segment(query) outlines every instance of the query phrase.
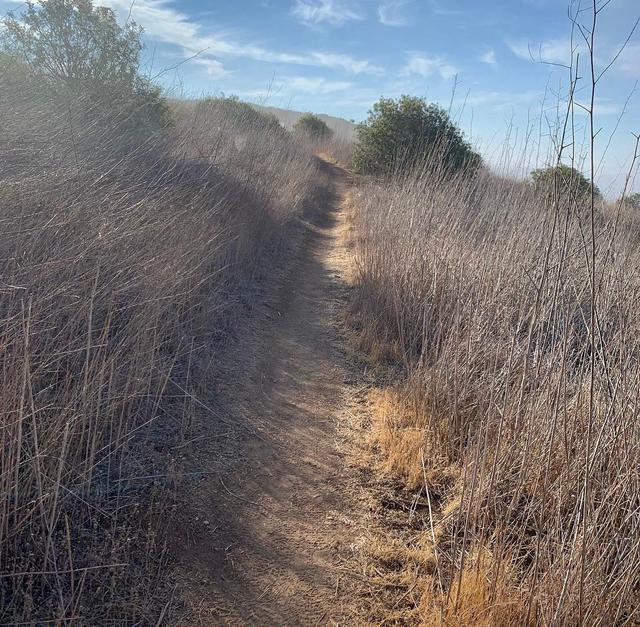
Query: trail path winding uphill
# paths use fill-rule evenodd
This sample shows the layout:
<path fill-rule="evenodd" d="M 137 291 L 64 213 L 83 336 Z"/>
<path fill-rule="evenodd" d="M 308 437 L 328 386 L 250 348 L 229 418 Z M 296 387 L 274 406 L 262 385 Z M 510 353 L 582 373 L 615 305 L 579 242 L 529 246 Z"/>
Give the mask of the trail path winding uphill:
<path fill-rule="evenodd" d="M 218 478 L 208 479 L 199 496 L 212 529 L 195 535 L 184 550 L 181 567 L 187 578 L 189 616 L 182 625 L 357 625 L 354 583 L 342 567 L 358 541 L 359 515 L 350 494 L 354 479 L 339 449 L 337 425 L 345 408 L 349 377 L 337 320 L 344 303 L 348 253 L 345 241 L 345 217 L 341 205 L 348 186 L 347 173 L 326 163 L 335 186 L 334 197 L 322 215 L 305 226 L 305 245 L 297 263 L 283 285 L 272 321 L 261 340 L 255 363 L 247 379 L 237 413 L 254 432 L 243 440 L 232 467 Z"/>

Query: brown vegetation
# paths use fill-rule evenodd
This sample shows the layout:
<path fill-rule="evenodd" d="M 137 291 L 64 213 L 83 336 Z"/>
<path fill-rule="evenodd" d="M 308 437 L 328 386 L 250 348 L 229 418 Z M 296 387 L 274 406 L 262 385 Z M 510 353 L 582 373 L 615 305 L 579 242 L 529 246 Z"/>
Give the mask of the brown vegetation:
<path fill-rule="evenodd" d="M 134 624 L 161 621 L 173 597 L 165 582 L 163 536 L 170 519 L 179 464 L 174 446 L 189 438 L 190 425 L 201 414 L 224 352 L 240 334 L 261 290 L 297 243 L 292 225 L 315 191 L 316 161 L 286 136 L 217 115 L 205 107 L 179 107 L 173 126 L 152 136 L 121 132 L 123 103 L 109 103 L 113 110 L 92 110 L 95 101 L 66 98 L 38 81 L 10 71 L 0 74 L 0 252 L 0 356 L 0 437 L 3 452 L 0 483 L 0 623 L 79 621 L 84 624 Z"/>
<path fill-rule="evenodd" d="M 357 273 L 351 322 L 359 329 L 360 344 L 380 365 L 393 366 L 390 387 L 373 397 L 373 441 L 381 455 L 383 467 L 420 491 L 430 510 L 422 534 L 435 551 L 438 569 L 422 568 L 423 576 L 432 582 L 421 604 L 424 624 L 462 625 L 583 624 L 627 624 L 637 619 L 640 503 L 640 436 L 636 394 L 639 320 L 635 303 L 638 284 L 637 220 L 626 219 L 624 230 L 616 210 L 597 217 L 597 309 L 594 409 L 589 412 L 589 268 L 584 251 L 590 246 L 585 212 L 576 209 L 575 200 L 555 202 L 536 196 L 528 186 L 483 173 L 476 179 L 439 177 L 436 166 L 427 175 L 389 185 L 364 184 L 355 216 Z"/>
<path fill-rule="evenodd" d="M 169 620 L 180 593 L 168 583 L 167 540 L 182 489 L 194 500 L 182 512 L 206 514 L 203 533 L 193 543 L 192 524 L 170 537 L 194 556 L 192 611 L 216 617 L 218 601 L 199 609 L 202 582 L 217 592 L 226 586 L 228 614 L 277 622 L 359 615 L 353 605 L 379 587 L 384 624 L 480 626 L 636 624 L 640 605 L 640 419 L 636 392 L 640 376 L 639 219 L 629 202 L 608 207 L 594 189 L 595 25 L 598 9 L 594 1 L 590 51 L 592 91 L 589 109 L 591 173 L 580 185 L 567 185 L 559 154 L 540 188 L 499 177 L 462 158 L 455 168 L 446 165 L 447 146 L 424 140 L 399 180 L 393 154 L 384 170 L 385 183 L 363 180 L 356 203 L 347 194 L 348 223 L 335 222 L 327 184 L 324 211 L 302 224 L 328 177 L 342 194 L 344 172 L 317 163 L 311 152 L 325 151 L 341 164 L 352 158 L 350 142 L 325 135 L 296 141 L 274 118 L 232 98 L 169 104 L 138 72 L 139 30 L 128 25 L 128 69 L 114 74 L 41 71 L 19 49 L 47 47 L 45 58 L 57 58 L 59 48 L 37 34 L 38 11 L 28 4 L 31 22 L 4 22 L 14 42 L 0 54 L 0 335 L 0 621 L 4 624 L 160 624 Z M 376 498 L 353 490 L 335 442 L 335 397 L 346 395 L 347 375 L 334 324 L 347 272 L 342 246 L 345 233 L 351 235 L 355 262 L 349 322 L 382 383 L 368 395 L 369 442 L 398 507 L 376 504 L 394 523 L 353 540 L 365 516 L 348 502 Z M 226 455 L 245 452 L 232 477 L 253 479 L 233 491 L 218 477 L 234 508 L 220 498 L 217 482 L 185 490 L 184 475 L 215 474 L 213 459 L 220 447 L 213 437 L 189 463 L 181 450 L 216 430 L 198 428 L 215 419 L 216 383 L 225 377 L 225 362 L 240 343 L 264 298 L 306 240 L 307 252 L 297 256 L 303 278 L 282 283 L 280 324 L 259 343 L 245 393 L 260 399 L 237 413 L 244 426 L 268 425 Z M 119 33 L 114 15 L 82 1 L 83 14 L 67 2 L 38 3 L 44 12 L 69 11 Z M 245 575 L 225 580 L 229 548 L 238 543 Z M 353 572 L 351 560 L 364 543 L 371 559 Z M 271 591 L 275 565 L 281 568 L 280 588 Z M 341 593 L 350 612 L 332 606 Z M 210 514 L 224 529 L 210 534 Z M 363 583 L 341 583 L 339 572 Z M 316 555 L 299 567 L 310 547 Z M 564 132 L 573 113 L 571 96 Z M 300 509 L 292 506 L 294 484 Z"/>

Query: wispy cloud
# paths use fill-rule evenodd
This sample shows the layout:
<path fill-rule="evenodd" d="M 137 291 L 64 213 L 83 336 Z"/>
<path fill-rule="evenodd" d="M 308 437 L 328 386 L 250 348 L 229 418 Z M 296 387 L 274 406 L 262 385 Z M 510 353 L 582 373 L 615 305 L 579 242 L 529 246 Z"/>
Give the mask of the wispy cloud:
<path fill-rule="evenodd" d="M 428 77 L 436 74 L 446 80 L 451 78 L 460 72 L 460 71 L 443 57 L 439 56 L 428 56 L 422 53 L 415 52 L 409 54 L 407 62 L 402 72 L 403 76 L 418 75 L 424 77 Z"/>
<path fill-rule="evenodd" d="M 236 91 L 239 96 L 259 101 L 264 104 L 285 98 L 291 103 L 298 96 L 304 96 L 310 94 L 321 100 L 328 98 L 332 101 L 346 93 L 350 93 L 357 86 L 348 81 L 334 81 L 320 77 L 291 76 L 276 80 L 263 89 L 253 89 Z"/>
<path fill-rule="evenodd" d="M 205 57 L 195 57 L 192 61 L 196 64 L 201 66 L 205 68 L 207 73 L 211 77 L 219 77 L 224 76 L 227 72 L 224 67 L 222 63 L 214 59 L 209 58 Z"/>
<path fill-rule="evenodd" d="M 499 91 L 489 91 L 481 90 L 470 93 L 456 103 L 474 107 L 478 106 L 496 111 L 506 110 L 528 106 L 539 106 L 545 101 L 545 92 L 541 90 L 529 89 L 521 92 Z M 622 107 L 610 99 L 602 98 L 597 98 L 595 102 L 595 113 L 599 115 L 619 115 L 622 111 Z M 576 114 L 586 115 L 587 104 L 583 102 L 580 106 L 576 106 L 574 110 Z M 564 100 L 560 100 L 563 110 L 568 103 Z M 552 103 L 552 109 L 556 107 L 558 103 Z"/>
<path fill-rule="evenodd" d="M 378 14 L 379 22 L 386 26 L 397 27 L 406 26 L 408 23 L 408 18 L 404 12 L 404 9 L 414 0 L 383 0 L 378 7 Z"/>
<path fill-rule="evenodd" d="M 348 21 L 363 19 L 363 15 L 344 0 L 295 0 L 295 4 L 291 8 L 291 14 L 304 23 L 314 25 L 325 23 L 332 25 L 338 26 Z"/>
<path fill-rule="evenodd" d="M 480 55 L 479 60 L 483 63 L 496 67 L 497 65 L 497 60 L 495 50 L 489 49 Z"/>
<path fill-rule="evenodd" d="M 486 107 L 496 111 L 509 109 L 513 107 L 534 104 L 541 101 L 545 93 L 534 90 L 528 90 L 521 92 L 495 91 L 489 91 L 479 90 L 466 95 L 463 100 L 459 100 L 457 104 Z"/>
<path fill-rule="evenodd" d="M 120 11 L 121 15 L 127 15 L 130 9 L 132 16 L 145 30 L 145 35 L 150 39 L 178 47 L 185 59 L 197 54 L 194 62 L 206 68 L 209 73 L 220 74 L 224 69 L 221 59 L 230 58 L 242 58 L 262 62 L 327 68 L 340 70 L 354 74 L 381 74 L 384 70 L 366 60 L 357 59 L 345 54 L 326 53 L 321 51 L 301 52 L 274 51 L 259 45 L 235 41 L 222 34 L 207 32 L 204 26 L 172 6 L 167 0 L 137 0 L 133 6 L 130 0 L 102 0 L 103 4 Z"/>
<path fill-rule="evenodd" d="M 372 74 L 379 75 L 385 73 L 382 67 L 373 64 L 367 60 L 359 60 L 355 59 L 349 55 L 336 53 L 314 52 L 302 56 L 299 65 L 307 65 L 337 69 L 341 69 L 354 74 Z"/>
<path fill-rule="evenodd" d="M 572 56 L 572 45 L 570 39 L 551 39 L 535 43 L 524 41 L 508 41 L 507 44 L 513 53 L 520 58 L 526 60 L 540 61 L 548 63 L 570 64 Z M 576 48 L 574 44 L 574 53 Z"/>

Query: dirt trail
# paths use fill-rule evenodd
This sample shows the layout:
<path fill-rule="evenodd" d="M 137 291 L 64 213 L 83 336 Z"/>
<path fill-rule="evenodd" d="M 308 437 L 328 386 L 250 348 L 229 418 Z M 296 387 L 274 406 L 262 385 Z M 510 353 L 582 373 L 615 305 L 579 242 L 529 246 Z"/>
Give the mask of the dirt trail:
<path fill-rule="evenodd" d="M 344 232 L 346 228 L 341 203 L 348 185 L 346 172 L 326 164 L 335 186 L 334 199 L 318 219 L 305 225 L 305 244 L 299 259 L 282 288 L 273 321 L 263 337 L 237 412 L 254 433 L 243 441 L 232 468 L 218 479 L 208 479 L 199 496 L 210 530 L 195 534 L 184 552 L 182 568 L 190 583 L 186 586 L 191 615 L 183 625 L 357 625 L 353 580 L 339 567 L 348 559 L 358 539 L 359 515 L 350 494 L 353 479 L 340 451 L 337 428 L 348 391 L 349 375 L 338 329 L 338 316 L 344 302 L 347 255 Z"/>

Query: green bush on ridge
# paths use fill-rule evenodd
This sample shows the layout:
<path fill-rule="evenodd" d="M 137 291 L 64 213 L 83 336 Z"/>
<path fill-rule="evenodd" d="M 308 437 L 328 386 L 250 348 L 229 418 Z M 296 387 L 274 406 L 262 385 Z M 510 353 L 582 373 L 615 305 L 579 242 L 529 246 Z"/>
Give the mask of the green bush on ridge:
<path fill-rule="evenodd" d="M 566 198 L 574 198 L 583 201 L 591 195 L 591 181 L 575 168 L 564 164 L 558 164 L 558 165 L 534 170 L 531 174 L 531 178 L 535 189 L 544 195 L 553 196 L 557 193 Z M 595 197 L 600 197 L 601 195 L 597 186 L 594 186 Z"/>
<path fill-rule="evenodd" d="M 330 139 L 333 133 L 324 121 L 319 117 L 311 113 L 306 113 L 298 118 L 293 127 L 293 132 L 297 135 L 309 140 L 316 141 L 324 141 Z"/>
<path fill-rule="evenodd" d="M 356 170 L 363 174 L 382 175 L 404 174 L 429 164 L 440 166 L 451 173 L 463 170 L 476 171 L 482 164 L 481 158 L 471 147 L 460 130 L 452 121 L 444 109 L 421 98 L 404 95 L 397 100 L 382 98 L 373 106 L 366 121 L 356 127 L 357 139 L 354 149 L 353 164 Z"/>

